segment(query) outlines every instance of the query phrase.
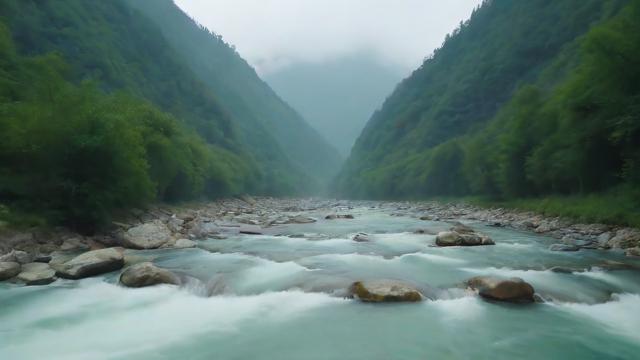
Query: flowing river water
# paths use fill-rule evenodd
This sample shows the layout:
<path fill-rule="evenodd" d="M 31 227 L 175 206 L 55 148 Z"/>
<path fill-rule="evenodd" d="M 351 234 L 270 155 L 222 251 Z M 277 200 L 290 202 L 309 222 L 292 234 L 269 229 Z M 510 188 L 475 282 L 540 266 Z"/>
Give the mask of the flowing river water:
<path fill-rule="evenodd" d="M 146 258 L 189 279 L 184 287 L 160 286 L 132 290 L 118 285 L 118 272 L 78 281 L 60 280 L 46 286 L 27 287 L 5 283 L 0 284 L 0 359 L 401 359 L 639 359 L 640 344 L 640 263 L 613 251 L 583 250 L 571 253 L 548 251 L 548 246 L 556 240 L 534 234 L 470 223 L 472 227 L 494 238 L 496 246 L 434 248 L 434 235 L 414 234 L 415 229 L 446 230 L 451 224 L 394 216 L 389 211 L 364 207 L 351 210 L 354 220 L 325 220 L 322 211 L 303 214 L 321 219 L 315 223 L 278 226 L 278 235 L 236 235 L 223 240 L 203 238 L 196 249 L 139 251 L 126 251 L 129 256 Z M 526 305 L 488 302 L 458 286 L 466 280 L 477 275 L 516 276 L 532 284 L 544 302 Z M 413 284 L 435 300 L 401 304 L 368 304 L 344 297 L 351 282 L 368 279 L 395 279 Z M 372 234 L 369 243 L 350 240 L 358 231 Z M 555 266 L 570 267 L 574 272 L 556 272 L 548 269 Z"/>

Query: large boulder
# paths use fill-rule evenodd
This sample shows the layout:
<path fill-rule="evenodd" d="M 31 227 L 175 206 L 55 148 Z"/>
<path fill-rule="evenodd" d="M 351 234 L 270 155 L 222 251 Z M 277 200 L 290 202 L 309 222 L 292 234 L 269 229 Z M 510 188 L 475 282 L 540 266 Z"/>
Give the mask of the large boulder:
<path fill-rule="evenodd" d="M 14 277 L 20 273 L 21 271 L 21 265 L 20 263 L 11 261 L 12 262 L 6 261 L 8 262 L 0 262 L 0 281 L 3 281 Z"/>
<path fill-rule="evenodd" d="M 501 278 L 482 276 L 475 277 L 467 281 L 467 285 L 472 289 L 478 291 L 479 295 L 485 298 L 498 301 L 518 303 L 529 303 L 534 301 L 534 288 L 523 280 L 519 278 L 501 279 Z"/>
<path fill-rule="evenodd" d="M 617 231 L 614 236 L 608 241 L 608 245 L 614 248 L 619 248 L 626 249 L 626 248 L 639 247 L 640 245 L 640 230 L 632 228 L 625 228 Z"/>
<path fill-rule="evenodd" d="M 137 288 L 163 284 L 180 285 L 180 278 L 169 270 L 159 268 L 150 262 L 144 262 L 126 268 L 120 277 L 120 283 L 127 287 L 132 287 Z"/>
<path fill-rule="evenodd" d="M 27 285 L 46 285 L 51 283 L 56 280 L 56 273 L 48 264 L 44 263 L 28 263 L 21 266 L 21 272 L 17 275 L 17 279 Z"/>
<path fill-rule="evenodd" d="M 491 245 L 495 245 L 494 241 L 485 235 L 473 232 L 469 233 L 461 233 L 454 231 L 448 231 L 446 232 L 440 232 L 436 237 L 436 245 L 443 247 L 452 246 L 470 246 Z"/>
<path fill-rule="evenodd" d="M 640 257 L 640 247 L 636 247 L 634 248 L 627 248 L 625 252 L 626 256 L 633 257 Z"/>
<path fill-rule="evenodd" d="M 64 263 L 55 265 L 58 277 L 73 279 L 79 279 L 98 275 L 114 271 L 120 269 L 124 266 L 123 248 L 105 248 L 84 253 Z"/>
<path fill-rule="evenodd" d="M 401 282 L 385 280 L 380 281 L 359 281 L 352 284 L 349 290 L 351 296 L 363 302 L 372 302 L 376 303 L 383 302 L 416 302 L 421 301 L 423 297 L 419 290 L 412 286 Z"/>
<path fill-rule="evenodd" d="M 170 229 L 165 224 L 158 220 L 150 222 L 131 228 L 124 233 L 122 237 L 122 244 L 126 247 L 136 249 L 155 249 L 160 247 L 168 242 L 173 238 Z"/>

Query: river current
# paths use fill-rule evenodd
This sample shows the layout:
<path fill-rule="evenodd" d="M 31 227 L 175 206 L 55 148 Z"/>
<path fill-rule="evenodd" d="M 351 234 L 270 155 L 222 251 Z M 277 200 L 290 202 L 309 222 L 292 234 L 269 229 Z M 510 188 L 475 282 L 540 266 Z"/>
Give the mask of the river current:
<path fill-rule="evenodd" d="M 615 251 L 583 250 L 576 252 L 552 252 L 547 249 L 556 240 L 540 235 L 468 222 L 470 226 L 494 238 L 496 246 L 434 248 L 434 235 L 414 234 L 417 229 L 448 230 L 450 223 L 419 220 L 408 216 L 395 216 L 386 210 L 363 207 L 350 210 L 356 219 L 324 220 L 325 212 L 307 212 L 302 214 L 319 219 L 316 223 L 284 225 L 271 230 L 273 235 L 237 235 L 224 239 L 201 239 L 198 249 L 127 251 L 129 257 L 150 260 L 187 278 L 186 285 L 128 289 L 118 285 L 119 272 L 78 281 L 58 280 L 50 285 L 28 287 L 0 282 L 0 359 L 447 359 L 639 359 L 640 344 L 640 263 Z M 527 305 L 488 302 L 460 287 L 461 282 L 478 275 L 517 276 L 532 284 L 542 302 Z M 403 304 L 369 304 L 346 298 L 346 290 L 354 280 L 393 279 L 411 283 L 435 300 Z M 356 242 L 350 239 L 359 232 L 370 234 L 371 242 Z M 569 272 L 551 272 L 553 266 L 569 268 Z"/>

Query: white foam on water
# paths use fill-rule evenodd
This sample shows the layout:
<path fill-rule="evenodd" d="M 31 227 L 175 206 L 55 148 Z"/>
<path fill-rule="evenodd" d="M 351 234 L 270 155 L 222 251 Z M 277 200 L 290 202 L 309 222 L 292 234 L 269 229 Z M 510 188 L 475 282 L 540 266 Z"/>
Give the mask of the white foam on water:
<path fill-rule="evenodd" d="M 574 275 L 582 276 L 601 281 L 624 288 L 627 284 L 623 281 L 610 273 L 600 269 L 593 269 L 589 271 L 577 272 L 573 272 Z"/>
<path fill-rule="evenodd" d="M 640 343 L 640 294 L 614 294 L 611 301 L 604 303 L 591 305 L 574 303 L 548 304 L 563 310 L 589 318 L 602 324 L 612 333 L 624 336 Z"/>
<path fill-rule="evenodd" d="M 444 320 L 469 320 L 478 318 L 483 316 L 485 308 L 483 306 L 481 299 L 474 295 L 469 295 L 458 298 L 450 299 L 443 299 L 426 302 L 428 306 L 436 308 L 441 314 Z"/>
<path fill-rule="evenodd" d="M 313 271 L 302 266 L 294 262 L 277 262 L 261 259 L 258 265 L 241 271 L 233 285 L 234 289 L 245 291 L 253 291 L 262 292 L 266 290 L 279 290 L 299 281 L 300 277 L 303 273 Z"/>
<path fill-rule="evenodd" d="M 413 253 L 411 254 L 406 254 L 401 256 L 400 258 L 411 257 L 417 257 L 425 259 L 430 262 L 446 264 L 458 264 L 467 263 L 467 261 L 461 259 L 440 255 L 425 253 Z"/>
<path fill-rule="evenodd" d="M 526 270 L 514 269 L 506 267 L 497 268 L 495 267 L 489 267 L 485 268 L 461 268 L 460 270 L 474 274 L 495 276 L 504 277 L 517 277 L 525 279 L 528 278 L 537 278 L 554 276 L 557 274 L 549 270 Z"/>
<path fill-rule="evenodd" d="M 139 289 L 128 289 L 105 283 L 93 283 L 75 289 L 43 297 L 42 306 L 30 306 L 28 310 L 2 320 L 0 330 L 4 344 L 0 348 L 0 359 L 81 359 L 125 357 L 135 358 L 135 354 L 190 340 L 194 336 L 205 333 L 209 336 L 242 331 L 243 326 L 255 326 L 260 324 L 288 321 L 312 309 L 345 303 L 349 301 L 318 293 L 307 293 L 291 291 L 266 293 L 254 296 L 204 298 L 195 296 L 174 287 L 155 287 Z M 21 321 L 24 316 L 30 317 L 28 322 Z M 55 321 L 55 317 L 64 316 L 63 320 Z"/>
<path fill-rule="evenodd" d="M 520 243 L 500 242 L 496 242 L 495 246 L 500 247 L 504 247 L 512 249 L 529 249 L 534 247 L 534 244 Z"/>

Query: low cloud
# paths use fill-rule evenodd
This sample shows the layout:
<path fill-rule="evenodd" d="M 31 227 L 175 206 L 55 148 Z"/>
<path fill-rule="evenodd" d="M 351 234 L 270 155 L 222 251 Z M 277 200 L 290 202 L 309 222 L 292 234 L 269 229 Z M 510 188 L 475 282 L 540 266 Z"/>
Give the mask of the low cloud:
<path fill-rule="evenodd" d="M 453 30 L 461 20 L 467 19 L 473 10 L 482 0 L 456 0 L 450 1 L 430 0 L 283 0 L 176 0 L 177 4 L 200 23 L 220 35 L 231 44 L 262 74 L 273 72 L 286 65 L 297 62 L 322 62 L 342 57 L 356 52 L 369 51 L 380 61 L 391 66 L 401 67 L 408 70 L 417 67 L 423 59 L 442 43 L 445 35 Z"/>

